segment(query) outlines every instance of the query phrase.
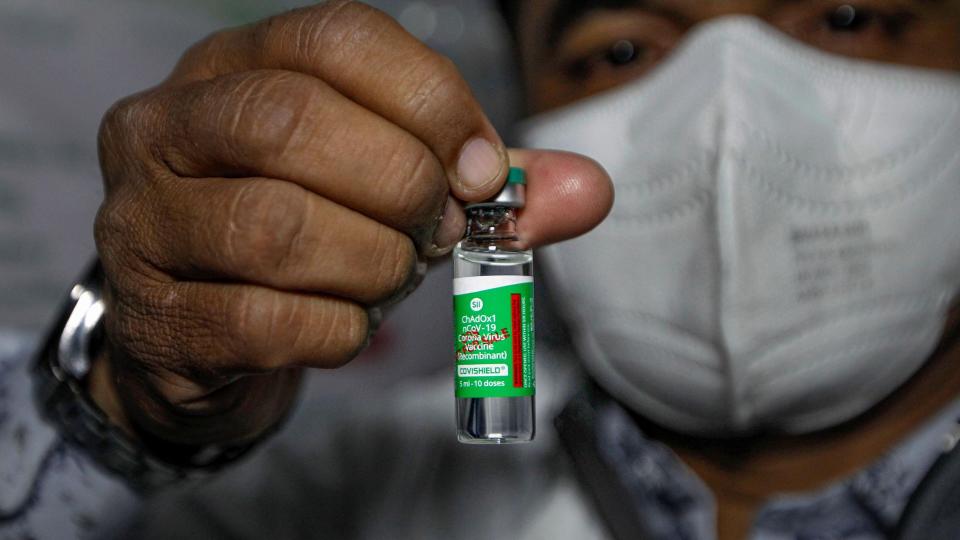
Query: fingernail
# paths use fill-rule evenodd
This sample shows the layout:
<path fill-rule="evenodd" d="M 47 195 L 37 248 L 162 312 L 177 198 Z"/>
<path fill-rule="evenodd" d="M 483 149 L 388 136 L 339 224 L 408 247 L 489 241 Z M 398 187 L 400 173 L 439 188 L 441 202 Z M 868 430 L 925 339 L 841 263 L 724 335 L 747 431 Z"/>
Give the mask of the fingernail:
<path fill-rule="evenodd" d="M 434 234 L 432 256 L 440 255 L 448 252 L 463 237 L 466 227 L 466 222 L 464 214 L 456 200 L 449 196 L 444 211 Z"/>
<path fill-rule="evenodd" d="M 483 188 L 499 176 L 503 165 L 501 155 L 491 143 L 483 138 L 477 137 L 466 143 L 461 151 L 458 163 L 458 174 L 461 187 L 467 191 L 474 191 Z"/>

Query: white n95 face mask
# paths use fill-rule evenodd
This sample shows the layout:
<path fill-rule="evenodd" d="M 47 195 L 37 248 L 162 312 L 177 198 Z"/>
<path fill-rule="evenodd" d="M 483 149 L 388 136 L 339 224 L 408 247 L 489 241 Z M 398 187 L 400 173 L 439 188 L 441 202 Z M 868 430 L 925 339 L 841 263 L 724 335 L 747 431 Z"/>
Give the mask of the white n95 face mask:
<path fill-rule="evenodd" d="M 836 57 L 803 45 L 750 17 L 728 17 L 700 27 L 667 62 L 645 79 L 530 121 L 521 131 L 526 146 L 570 150 L 596 158 L 613 176 L 617 198 L 610 217 L 590 235 L 543 250 L 547 277 L 571 327 L 577 348 L 592 376 L 613 395 L 638 412 L 675 430 L 703 434 L 728 434 L 763 428 L 802 432 L 830 426 L 860 414 L 896 389 L 922 365 L 939 341 L 947 310 L 960 282 L 960 76 Z"/>

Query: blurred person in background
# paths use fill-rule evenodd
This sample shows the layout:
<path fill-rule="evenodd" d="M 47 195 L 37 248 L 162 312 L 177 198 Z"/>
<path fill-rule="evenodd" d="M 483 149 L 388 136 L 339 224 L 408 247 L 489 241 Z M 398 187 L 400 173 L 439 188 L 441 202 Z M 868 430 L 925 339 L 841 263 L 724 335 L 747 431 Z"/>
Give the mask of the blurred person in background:
<path fill-rule="evenodd" d="M 355 2 L 328 2 L 215 34 L 189 50 L 163 84 L 115 104 L 103 121 L 98 143 L 106 194 L 95 224 L 100 262 L 76 288 L 30 371 L 29 352 L 9 351 L 7 417 L 25 418 L 2 457 L 6 485 L 0 533 L 23 536 L 438 538 L 952 538 L 960 528 L 946 488 L 957 484 L 951 450 L 960 416 L 960 382 L 954 305 L 960 274 L 960 241 L 954 209 L 960 198 L 960 4 L 948 1 L 541 1 L 504 3 L 530 117 L 515 129 L 520 149 L 508 149 L 455 67 L 378 10 Z M 306 368 L 335 368 L 352 360 L 373 335 L 382 315 L 417 286 L 429 260 L 445 255 L 464 233 L 463 202 L 484 200 L 499 191 L 509 165 L 527 168 L 530 194 L 518 225 L 525 244 L 544 248 L 540 315 L 562 314 L 540 341 L 539 439 L 525 447 L 476 448 L 455 443 L 449 374 L 373 389 L 360 385 L 333 399 L 309 384 L 286 425 Z"/>

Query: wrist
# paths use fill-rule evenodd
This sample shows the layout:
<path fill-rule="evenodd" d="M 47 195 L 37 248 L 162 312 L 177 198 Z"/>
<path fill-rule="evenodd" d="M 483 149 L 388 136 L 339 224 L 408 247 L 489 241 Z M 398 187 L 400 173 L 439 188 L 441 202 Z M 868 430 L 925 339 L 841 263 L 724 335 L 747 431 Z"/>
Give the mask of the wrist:
<path fill-rule="evenodd" d="M 253 443 L 238 445 L 170 446 L 156 443 L 142 431 L 137 430 L 127 413 L 109 356 L 105 352 L 105 337 L 102 328 L 105 307 L 101 293 L 102 276 L 96 263 L 81 281 L 74 286 L 56 324 L 50 331 L 34 362 L 35 397 L 45 418 L 58 429 L 65 440 L 84 450 L 95 463 L 126 480 L 136 489 L 155 489 L 184 479 L 207 475 L 238 459 L 253 447 Z"/>

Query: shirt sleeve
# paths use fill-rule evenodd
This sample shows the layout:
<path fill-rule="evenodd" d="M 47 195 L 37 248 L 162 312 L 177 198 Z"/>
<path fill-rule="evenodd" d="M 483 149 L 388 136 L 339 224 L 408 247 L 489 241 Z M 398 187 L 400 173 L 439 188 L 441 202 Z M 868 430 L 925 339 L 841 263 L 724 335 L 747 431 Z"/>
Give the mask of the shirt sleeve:
<path fill-rule="evenodd" d="M 108 538 L 125 529 L 141 505 L 140 497 L 120 479 L 100 468 L 79 448 L 69 443 L 42 417 L 34 398 L 34 384 L 30 368 L 35 339 L 27 335 L 0 331 L 0 540 L 16 539 Z"/>

